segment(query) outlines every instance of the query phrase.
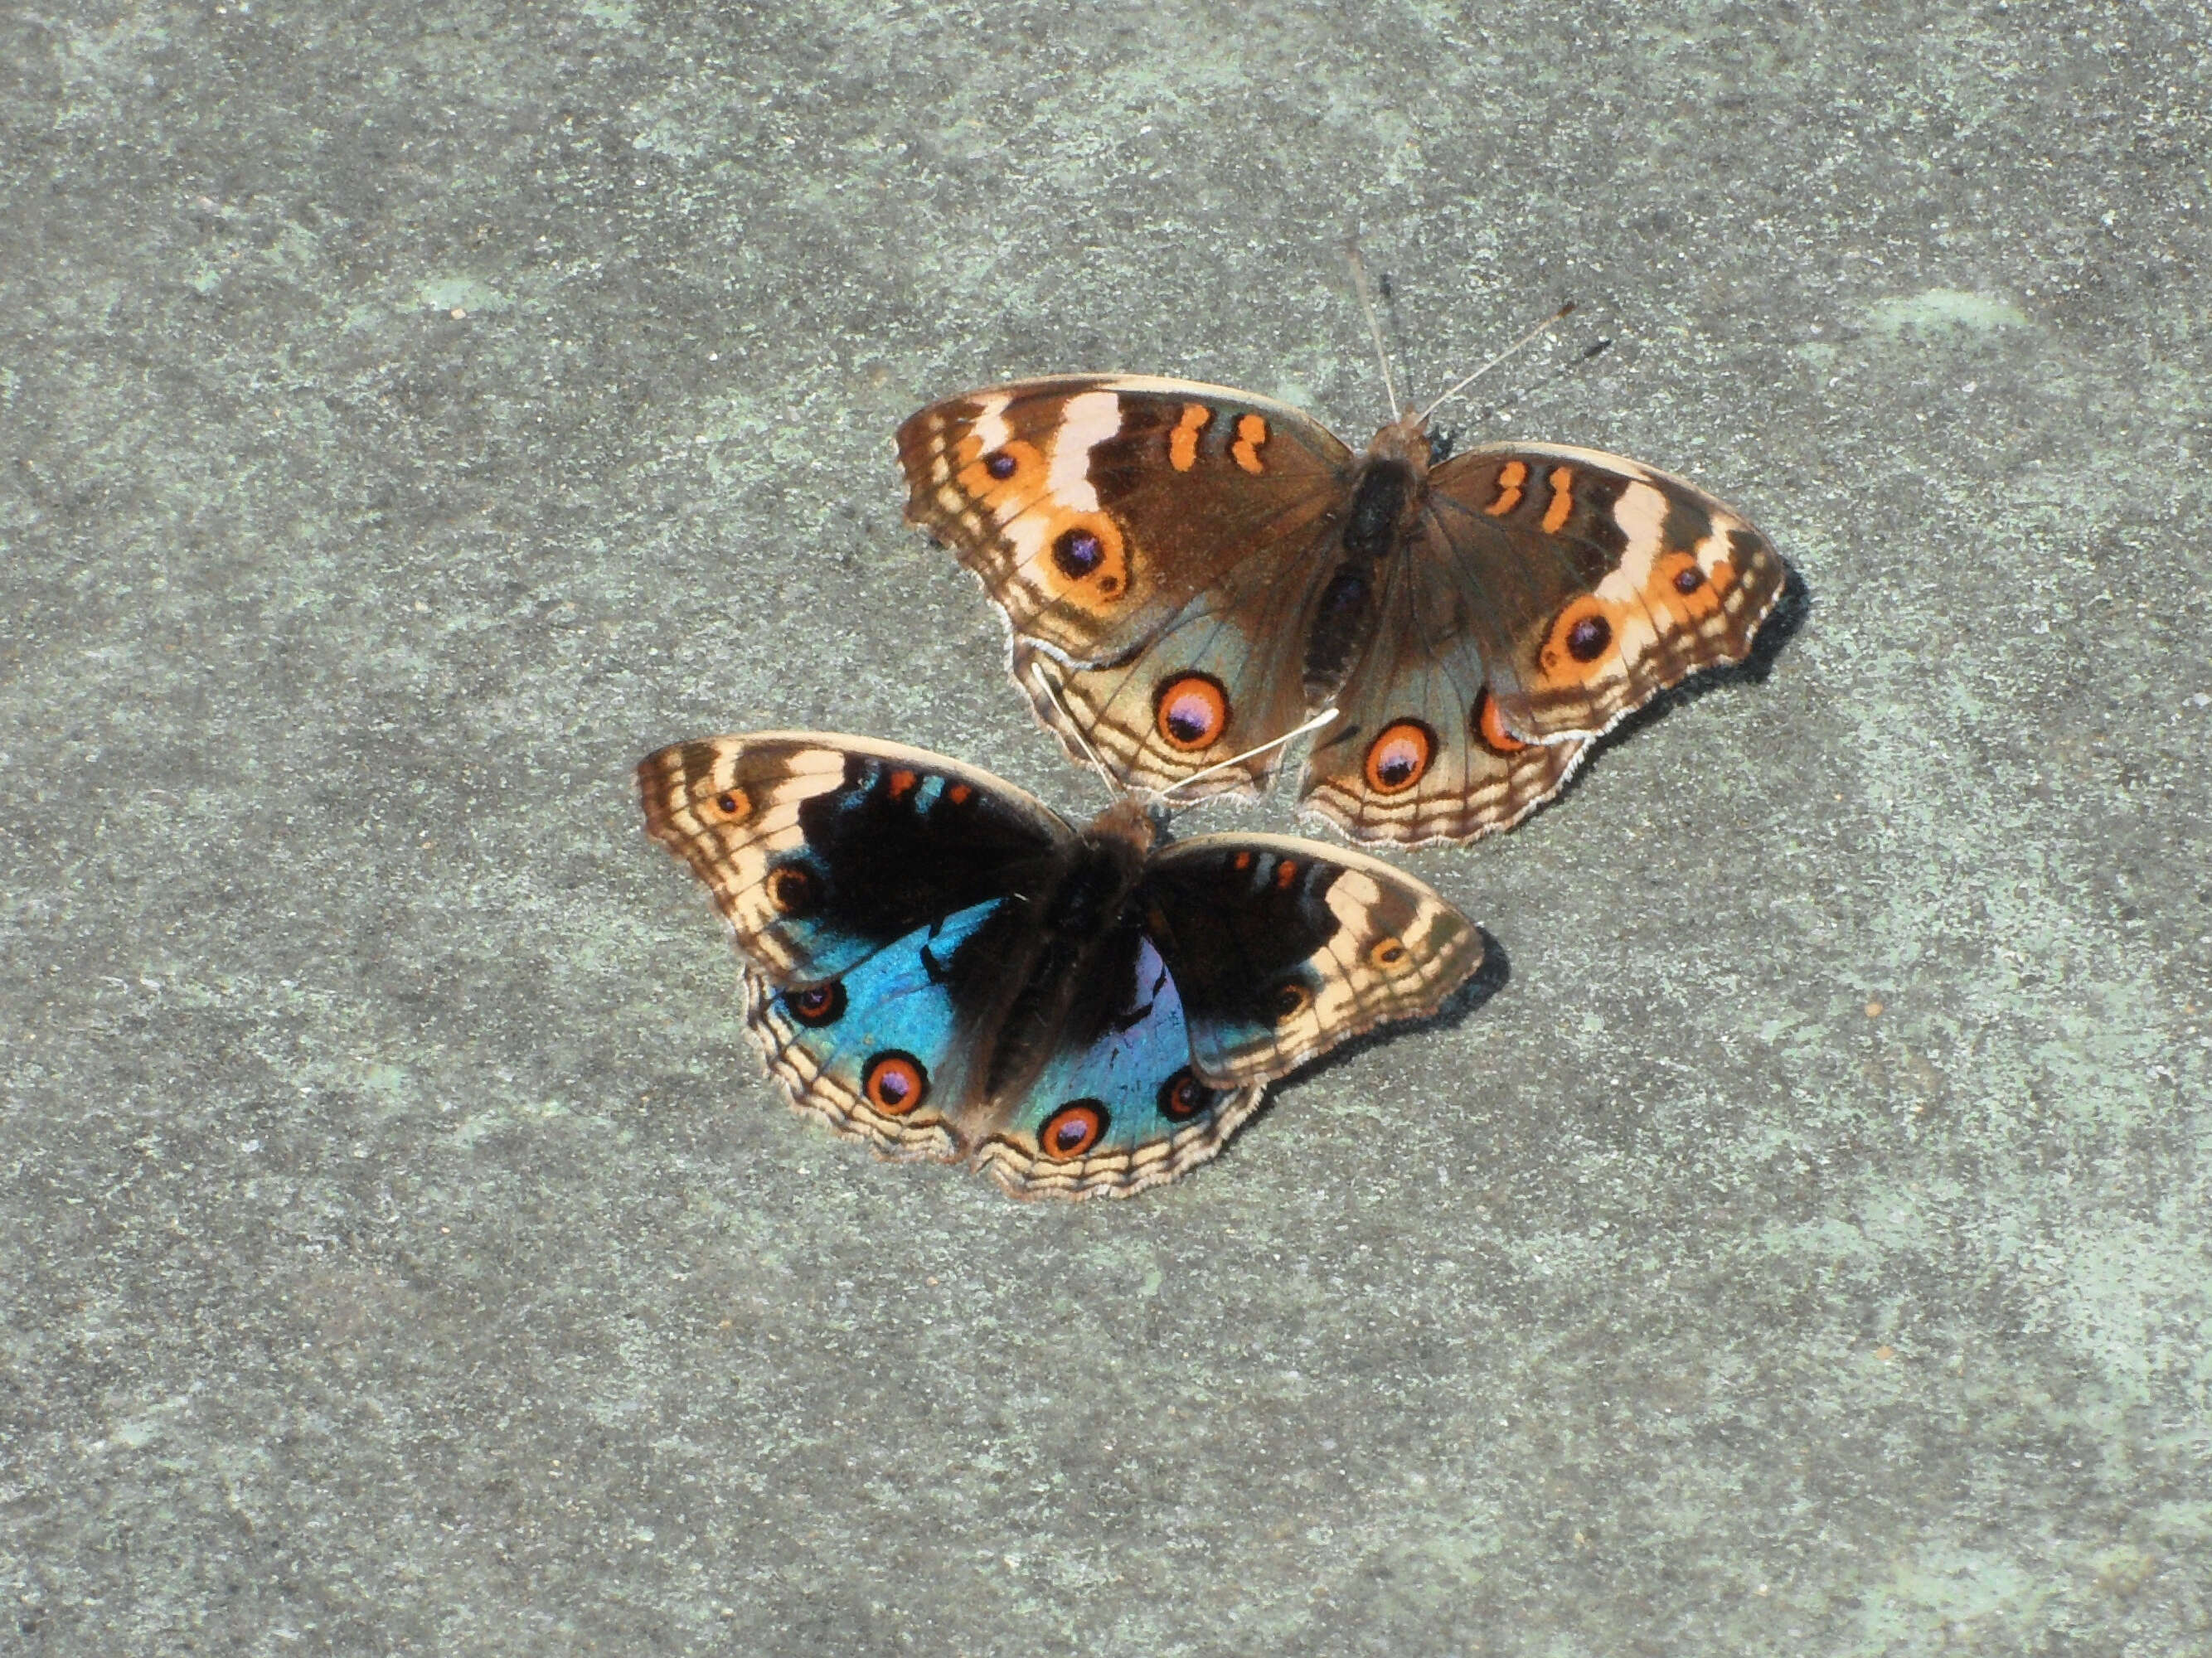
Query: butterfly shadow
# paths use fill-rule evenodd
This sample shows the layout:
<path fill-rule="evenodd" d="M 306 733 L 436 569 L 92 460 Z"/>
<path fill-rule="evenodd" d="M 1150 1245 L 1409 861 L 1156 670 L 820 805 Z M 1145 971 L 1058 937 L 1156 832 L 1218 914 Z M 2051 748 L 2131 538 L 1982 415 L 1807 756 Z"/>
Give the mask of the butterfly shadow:
<path fill-rule="evenodd" d="M 1615 747 L 1668 717 L 1671 714 L 1724 688 L 1760 684 L 1769 677 L 1778 658 L 1809 616 L 1814 603 L 1811 589 L 1800 573 L 1785 561 L 1785 577 L 1781 591 L 1743 660 L 1702 670 L 1630 714 L 1595 742 L 1573 775 L 1549 805 L 1556 805 L 1572 797 Z"/>

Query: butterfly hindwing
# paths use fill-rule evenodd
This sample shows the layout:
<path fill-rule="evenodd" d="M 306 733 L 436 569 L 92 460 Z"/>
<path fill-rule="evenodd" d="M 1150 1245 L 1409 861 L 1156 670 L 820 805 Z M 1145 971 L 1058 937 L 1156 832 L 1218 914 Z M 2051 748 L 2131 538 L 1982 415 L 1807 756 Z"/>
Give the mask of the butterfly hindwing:
<path fill-rule="evenodd" d="M 1271 580 L 1264 561 L 1252 560 L 1228 574 L 1216 587 L 1193 598 L 1159 633 L 1129 656 L 1091 667 L 1069 666 L 1040 647 L 1018 641 L 1012 650 L 1014 677 L 1042 723 L 1058 734 L 1071 757 L 1081 760 L 1086 740 L 1127 786 L 1164 792 L 1203 767 L 1246 756 L 1298 724 L 1304 710 L 1300 671 L 1309 596 L 1293 585 Z M 1194 786 L 1186 800 L 1222 792 L 1249 792 L 1266 783 L 1283 760 L 1279 748 L 1231 765 Z M 1036 684 L 1040 674 L 1051 684 L 1048 693 Z"/>
<path fill-rule="evenodd" d="M 1786 572 L 1771 543 L 1739 514 L 1687 482 L 1619 456 L 1559 446 L 1496 445 L 1473 449 L 1441 465 L 1431 474 L 1429 507 L 1417 555 L 1440 561 L 1451 574 L 1504 730 L 1521 741 L 1552 743 L 1598 733 L 1698 668 L 1741 659 L 1779 594 Z"/>
<path fill-rule="evenodd" d="M 970 946 L 1007 902 L 1000 899 L 976 904 L 896 940 L 836 978 L 815 986 L 779 991 L 756 971 L 746 974 L 747 1023 L 770 1069 L 786 1086 L 795 1108 L 820 1118 L 840 1134 L 866 1139 L 890 1157 L 957 1158 L 965 1148 L 958 1126 L 963 1099 L 961 1044 L 972 1035 L 973 1019 L 962 1005 L 955 966 L 963 946 Z"/>
<path fill-rule="evenodd" d="M 1054 1052 L 978 1152 L 978 1161 L 1010 1191 L 1018 1194 L 1126 1195 L 1169 1180 L 1213 1156 L 1261 1101 L 1263 1083 L 1221 1089 L 1210 1086 L 1195 1072 L 1182 997 L 1155 944 L 1132 925 L 1105 939 L 1091 969 L 1093 993 L 1078 998 Z"/>
<path fill-rule="evenodd" d="M 1028 871 L 1051 865 L 1073 837 L 1066 824 L 1038 802 L 986 773 L 905 746 L 799 732 L 773 732 L 676 744 L 642 761 L 637 773 L 649 833 L 693 867 L 733 928 L 741 950 L 776 986 L 825 981 L 927 924 L 1007 891 Z"/>
<path fill-rule="evenodd" d="M 1428 1015 L 1481 964 L 1482 935 L 1468 919 L 1425 884 L 1371 857 L 1288 837 L 1208 835 L 1169 847 L 1149 867 L 1138 895 L 1146 926 L 1180 991 L 1194 1066 L 1204 1081 L 1223 1088 L 1275 1077 L 1384 1020 Z"/>
<path fill-rule="evenodd" d="M 1297 409 L 1224 387 L 1148 377 L 1093 375 L 1025 381 L 977 391 L 924 408 L 900 427 L 897 451 L 909 485 L 908 519 L 951 547 L 1004 611 L 1014 635 L 1071 664 L 1091 665 L 1122 657 L 1158 634 L 1194 599 L 1253 555 L 1302 540 L 1339 499 L 1353 459 L 1339 440 Z"/>
<path fill-rule="evenodd" d="M 1463 841 L 1514 824 L 1559 789 L 1583 759 L 1587 742 L 1528 743 L 1516 738 L 1501 726 L 1451 568 L 1439 559 L 1402 561 L 1384 586 L 1376 624 L 1339 696 L 1340 718 L 1316 737 L 1301 786 L 1301 807 L 1356 841 L 1414 845 L 1434 841 Z"/>

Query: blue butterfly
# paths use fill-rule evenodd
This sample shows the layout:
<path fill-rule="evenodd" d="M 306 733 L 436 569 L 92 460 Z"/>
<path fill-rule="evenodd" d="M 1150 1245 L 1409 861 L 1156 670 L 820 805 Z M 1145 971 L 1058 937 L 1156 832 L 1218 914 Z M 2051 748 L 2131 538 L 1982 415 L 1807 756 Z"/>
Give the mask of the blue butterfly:
<path fill-rule="evenodd" d="M 892 1157 L 971 1160 L 1017 1195 L 1127 1196 L 1210 1159 L 1260 1104 L 1267 1082 L 1381 1020 L 1429 1014 L 1481 963 L 1481 935 L 1467 918 L 1423 884 L 1370 857 L 1289 837 L 1213 835 L 1162 847 L 1144 805 L 1125 798 L 1080 830 L 1030 796 L 980 770 L 916 749 L 821 732 L 769 732 L 681 743 L 653 754 L 637 769 L 648 830 L 706 882 L 746 958 L 747 1025 L 798 1108 Z"/>

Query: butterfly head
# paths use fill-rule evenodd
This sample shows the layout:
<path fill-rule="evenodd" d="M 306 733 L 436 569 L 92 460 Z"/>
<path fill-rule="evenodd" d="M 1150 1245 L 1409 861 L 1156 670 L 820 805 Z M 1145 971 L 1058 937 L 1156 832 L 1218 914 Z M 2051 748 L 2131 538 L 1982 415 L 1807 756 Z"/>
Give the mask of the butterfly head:
<path fill-rule="evenodd" d="M 1156 803 L 1135 794 L 1123 794 L 1098 815 L 1088 828 L 1085 838 L 1097 844 L 1125 853 L 1139 866 L 1160 837 L 1160 824 L 1154 813 L 1158 810 Z"/>
<path fill-rule="evenodd" d="M 1369 446 L 1368 458 L 1370 464 L 1392 461 L 1406 467 L 1416 481 L 1425 477 L 1431 459 L 1431 444 L 1425 411 L 1407 410 L 1396 420 L 1379 430 Z"/>

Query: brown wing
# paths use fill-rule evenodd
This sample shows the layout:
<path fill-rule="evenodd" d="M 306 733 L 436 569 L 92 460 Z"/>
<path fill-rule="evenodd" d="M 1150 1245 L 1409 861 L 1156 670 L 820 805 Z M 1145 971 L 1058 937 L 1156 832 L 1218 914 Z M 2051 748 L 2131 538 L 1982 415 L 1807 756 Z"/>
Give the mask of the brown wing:
<path fill-rule="evenodd" d="M 897 451 L 909 484 L 908 519 L 951 547 L 1005 612 L 1017 640 L 1083 666 L 1126 658 L 1247 561 L 1287 562 L 1311 541 L 1316 524 L 1341 508 L 1354 462 L 1345 446 L 1311 418 L 1289 406 L 1226 388 L 1167 379 L 1100 375 L 1029 380 L 967 393 L 924 408 L 900 427 Z M 1281 579 L 1304 580 L 1304 573 L 1277 568 Z"/>
<path fill-rule="evenodd" d="M 1340 718 L 1316 738 L 1301 784 L 1301 807 L 1356 841 L 1411 846 L 1437 841 L 1466 841 L 1514 825 L 1562 786 L 1583 759 L 1588 742 L 1572 739 L 1548 744 L 1522 742 L 1500 726 L 1471 626 L 1463 577 L 1447 560 L 1416 548 L 1395 567 L 1379 598 L 1377 623 L 1337 700 Z"/>
<path fill-rule="evenodd" d="M 1688 483 L 1626 459 L 1576 447 L 1515 444 L 1480 446 L 1443 464 L 1432 473 L 1423 548 L 1414 555 L 1444 559 L 1455 575 L 1460 609 L 1480 658 L 1498 729 L 1511 738 L 1543 744 L 1594 736 L 1697 669 L 1742 658 L 1780 592 L 1786 571 L 1772 544 L 1738 513 Z"/>
<path fill-rule="evenodd" d="M 1309 572 L 1328 565 L 1302 550 L 1286 559 L 1252 558 L 1229 573 L 1217 586 L 1194 598 L 1150 640 L 1127 656 L 1094 667 L 1069 667 L 1042 648 L 1018 640 L 1013 649 L 1013 676 L 1041 721 L 1060 736 L 1069 757 L 1082 762 L 1088 744 L 1126 788 L 1163 792 L 1200 770 L 1245 754 L 1297 727 L 1305 713 L 1303 661 L 1312 598 Z M 1270 780 L 1284 756 L 1276 748 L 1195 784 L 1185 799 L 1257 790 Z"/>

